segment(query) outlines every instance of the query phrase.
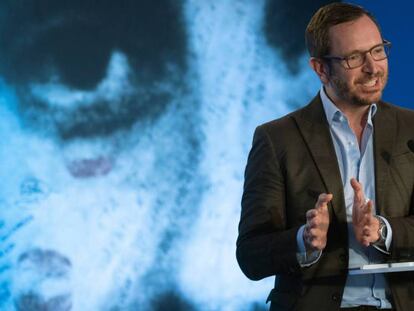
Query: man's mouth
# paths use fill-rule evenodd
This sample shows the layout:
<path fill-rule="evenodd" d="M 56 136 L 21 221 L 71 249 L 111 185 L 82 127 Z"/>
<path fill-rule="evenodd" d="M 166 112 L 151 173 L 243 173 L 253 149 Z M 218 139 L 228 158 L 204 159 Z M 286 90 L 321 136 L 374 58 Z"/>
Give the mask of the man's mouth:
<path fill-rule="evenodd" d="M 370 88 L 375 86 L 378 82 L 378 78 L 373 78 L 375 79 L 371 79 L 363 83 L 364 88 L 365 87 L 369 87 Z"/>
<path fill-rule="evenodd" d="M 362 91 L 369 92 L 376 92 L 381 91 L 382 87 L 381 80 L 381 76 L 377 76 L 366 79 L 360 80 L 359 83 L 362 87 Z"/>

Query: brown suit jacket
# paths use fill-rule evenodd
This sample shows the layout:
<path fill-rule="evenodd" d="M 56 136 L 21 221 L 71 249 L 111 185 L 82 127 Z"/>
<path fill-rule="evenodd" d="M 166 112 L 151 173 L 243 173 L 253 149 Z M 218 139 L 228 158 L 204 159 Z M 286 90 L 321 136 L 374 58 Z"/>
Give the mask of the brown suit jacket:
<path fill-rule="evenodd" d="M 342 182 L 335 152 L 328 125 L 319 94 L 307 106 L 280 119 L 261 125 L 256 129 L 246 168 L 244 189 L 237 247 L 237 259 L 242 270 L 250 279 L 257 280 L 276 274 L 275 287 L 270 294 L 271 310 L 339 310 L 347 274 L 348 250 L 345 204 Z M 392 228 L 393 234 L 390 259 L 406 259 L 414 254 L 414 202 L 413 196 L 414 176 L 414 154 L 407 145 L 408 141 L 414 139 L 414 112 L 380 102 L 374 118 L 374 143 L 376 186 L 376 207 L 379 214 L 387 218 Z M 297 247 L 296 238 L 297 230 L 304 224 L 306 211 L 313 208 L 318 196 L 322 192 L 333 193 L 333 199 L 329 206 L 330 222 L 327 245 L 317 263 L 307 268 L 300 268 L 296 258 Z M 392 291 L 394 305 L 397 310 L 414 311 L 414 273 L 389 273 L 387 278 Z"/>

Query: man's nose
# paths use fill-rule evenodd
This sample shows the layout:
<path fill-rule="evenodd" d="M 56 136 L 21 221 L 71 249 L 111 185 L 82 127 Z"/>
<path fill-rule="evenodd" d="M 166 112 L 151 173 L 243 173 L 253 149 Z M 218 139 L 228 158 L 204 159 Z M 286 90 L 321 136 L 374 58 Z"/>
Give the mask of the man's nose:
<path fill-rule="evenodd" d="M 367 73 L 374 74 L 378 72 L 379 70 L 377 65 L 377 61 L 374 60 L 370 53 L 367 53 L 365 56 L 365 60 L 363 65 L 362 70 Z"/>

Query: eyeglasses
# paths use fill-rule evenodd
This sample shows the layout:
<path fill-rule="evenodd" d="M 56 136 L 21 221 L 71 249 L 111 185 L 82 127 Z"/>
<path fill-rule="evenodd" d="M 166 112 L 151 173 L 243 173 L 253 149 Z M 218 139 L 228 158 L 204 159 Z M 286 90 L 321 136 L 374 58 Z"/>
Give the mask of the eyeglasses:
<path fill-rule="evenodd" d="M 324 59 L 340 61 L 345 69 L 353 69 L 361 66 L 365 63 L 367 54 L 368 52 L 375 61 L 380 61 L 386 59 L 389 55 L 391 46 L 391 42 L 384 39 L 382 44 L 377 45 L 366 51 L 356 52 L 344 57 L 334 56 L 329 55 L 321 57 Z"/>

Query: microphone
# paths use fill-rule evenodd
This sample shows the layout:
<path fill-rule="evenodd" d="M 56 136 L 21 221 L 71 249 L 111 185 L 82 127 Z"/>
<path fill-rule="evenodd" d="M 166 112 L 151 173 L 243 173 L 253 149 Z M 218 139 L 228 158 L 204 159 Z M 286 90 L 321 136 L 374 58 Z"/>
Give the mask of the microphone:
<path fill-rule="evenodd" d="M 410 151 L 414 153 L 414 140 L 411 139 L 407 141 L 407 145 L 410 150 Z"/>

